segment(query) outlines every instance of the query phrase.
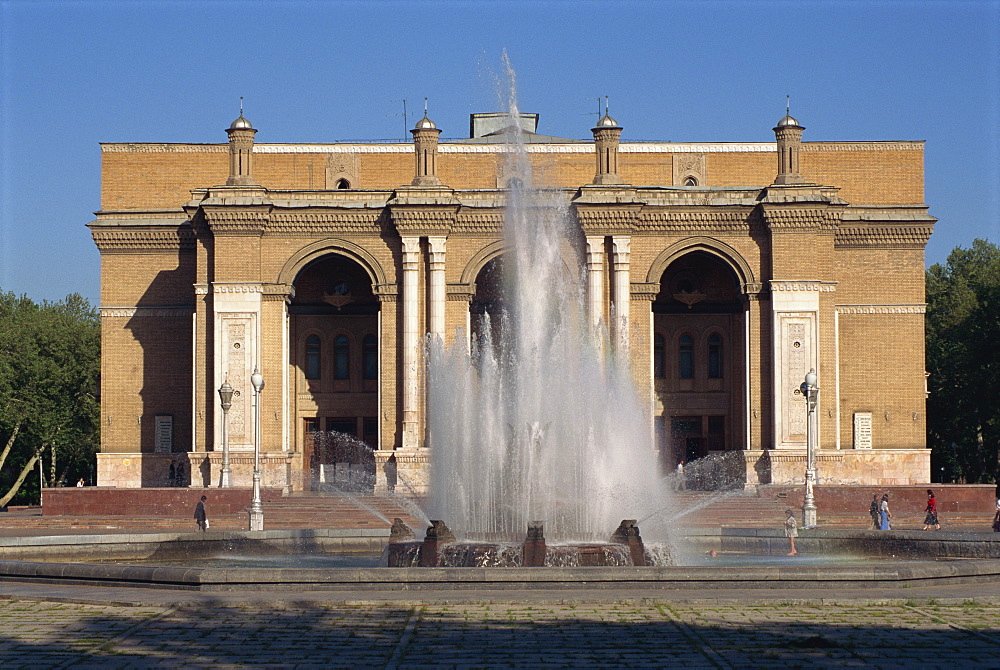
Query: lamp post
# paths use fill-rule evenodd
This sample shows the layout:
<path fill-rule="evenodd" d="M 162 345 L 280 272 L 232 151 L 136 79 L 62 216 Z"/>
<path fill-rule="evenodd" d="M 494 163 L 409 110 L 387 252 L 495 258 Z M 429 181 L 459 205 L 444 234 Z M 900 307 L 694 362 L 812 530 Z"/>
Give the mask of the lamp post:
<path fill-rule="evenodd" d="M 810 527 L 817 525 L 817 511 L 813 490 L 816 479 L 815 456 L 816 444 L 815 413 L 819 389 L 817 385 L 817 375 L 814 367 L 806 374 L 804 382 L 800 386 L 800 391 L 805 397 L 807 405 L 807 446 L 804 501 L 803 506 L 803 526 Z"/>
<path fill-rule="evenodd" d="M 222 428 L 223 450 L 223 461 L 221 475 L 220 487 L 227 488 L 231 487 L 231 473 L 229 453 L 228 412 L 231 407 L 234 390 L 227 379 L 218 390 L 219 395 L 223 412 L 223 424 Z"/>
<path fill-rule="evenodd" d="M 263 377 L 256 366 L 251 377 L 251 382 L 254 389 L 254 460 L 252 501 L 249 512 L 249 530 L 263 530 L 263 510 L 260 492 L 260 469 L 259 460 L 261 436 L 260 419 L 260 395 L 264 387 Z"/>

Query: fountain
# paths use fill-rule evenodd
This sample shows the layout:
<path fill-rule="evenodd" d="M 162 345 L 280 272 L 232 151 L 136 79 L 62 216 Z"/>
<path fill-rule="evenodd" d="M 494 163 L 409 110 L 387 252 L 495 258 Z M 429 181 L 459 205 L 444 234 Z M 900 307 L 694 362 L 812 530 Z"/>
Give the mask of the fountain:
<path fill-rule="evenodd" d="M 653 443 L 651 416 L 636 391 L 626 354 L 610 344 L 604 323 L 595 326 L 588 312 L 578 229 L 573 223 L 566 192 L 537 186 L 517 122 L 514 75 L 505 57 L 508 123 L 504 174 L 509 177 L 504 222 L 507 253 L 502 262 L 506 306 L 498 313 L 485 315 L 471 347 L 461 333 L 449 347 L 438 339 L 428 341 L 428 439 L 432 452 L 429 518 L 446 520 L 456 537 L 478 544 L 519 542 L 526 537 L 538 536 L 543 522 L 550 552 L 567 542 L 605 543 L 623 516 L 646 517 L 656 539 L 666 539 L 654 513 L 668 505 Z M 540 561 L 526 545 L 522 555 L 532 554 L 532 564 Z"/>

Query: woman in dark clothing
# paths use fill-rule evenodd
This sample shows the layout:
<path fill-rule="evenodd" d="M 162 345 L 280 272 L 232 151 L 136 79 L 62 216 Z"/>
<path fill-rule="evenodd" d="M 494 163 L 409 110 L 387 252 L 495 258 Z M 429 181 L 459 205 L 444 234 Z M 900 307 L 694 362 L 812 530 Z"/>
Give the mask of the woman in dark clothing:
<path fill-rule="evenodd" d="M 936 531 L 940 529 L 939 519 L 937 514 L 936 501 L 932 490 L 927 490 L 928 498 L 927 505 L 925 509 L 926 515 L 925 517 L 923 530 L 929 530 L 932 525 Z"/>

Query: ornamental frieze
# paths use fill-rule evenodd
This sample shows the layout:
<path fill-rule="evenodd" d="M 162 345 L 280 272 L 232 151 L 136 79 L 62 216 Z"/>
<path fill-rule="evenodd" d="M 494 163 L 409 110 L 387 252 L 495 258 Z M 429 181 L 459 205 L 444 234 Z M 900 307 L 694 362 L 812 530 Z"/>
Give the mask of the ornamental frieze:
<path fill-rule="evenodd" d="M 149 318 L 164 318 L 179 317 L 190 318 L 194 311 L 194 307 L 101 307 L 99 310 L 101 318 L 132 318 L 136 317 Z"/>
<path fill-rule="evenodd" d="M 769 280 L 770 288 L 771 292 L 790 291 L 836 292 L 836 287 L 838 282 L 834 282 L 815 280 Z"/>
<path fill-rule="evenodd" d="M 839 214 L 834 214 L 826 209 L 810 209 L 796 208 L 786 209 L 782 208 L 766 207 L 763 213 L 765 222 L 771 231 L 782 231 L 819 229 L 823 228 L 828 229 L 836 226 L 839 222 Z"/>
<path fill-rule="evenodd" d="M 875 304 L 863 305 L 837 305 L 835 308 L 837 313 L 844 314 L 926 314 L 926 304 L 885 304 L 879 305 Z"/>
<path fill-rule="evenodd" d="M 933 224 L 904 226 L 890 224 L 882 226 L 871 225 L 865 226 L 842 226 L 837 230 L 834 240 L 835 248 L 880 248 L 921 249 L 925 247 L 933 230 Z"/>
<path fill-rule="evenodd" d="M 271 217 L 267 229 L 267 235 L 298 235 L 309 236 L 328 233 L 363 234 L 379 234 L 381 230 L 380 222 L 381 210 L 365 210 L 356 212 L 315 213 L 301 212 L 276 214 Z"/>
<path fill-rule="evenodd" d="M 192 231 L 186 225 L 173 230 L 129 230 L 92 228 L 92 238 L 101 253 L 147 253 L 189 251 L 193 251 L 195 239 Z"/>
<path fill-rule="evenodd" d="M 576 204 L 575 209 L 575 216 L 584 233 L 589 234 L 630 234 L 635 228 L 641 205 L 621 206 L 605 206 L 585 204 Z"/>
<path fill-rule="evenodd" d="M 391 218 L 398 231 L 410 235 L 447 235 L 454 224 L 456 217 L 456 207 L 448 206 L 444 208 L 426 209 L 417 209 L 394 207 L 390 207 Z"/>
<path fill-rule="evenodd" d="M 643 210 L 638 219 L 637 228 L 650 231 L 679 233 L 686 232 L 704 232 L 708 231 L 721 232 L 746 233 L 750 227 L 751 213 L 744 211 L 673 211 L 668 210 Z"/>
<path fill-rule="evenodd" d="M 659 283 L 632 282 L 630 286 L 630 295 L 633 300 L 654 302 L 660 291 L 661 287 Z"/>

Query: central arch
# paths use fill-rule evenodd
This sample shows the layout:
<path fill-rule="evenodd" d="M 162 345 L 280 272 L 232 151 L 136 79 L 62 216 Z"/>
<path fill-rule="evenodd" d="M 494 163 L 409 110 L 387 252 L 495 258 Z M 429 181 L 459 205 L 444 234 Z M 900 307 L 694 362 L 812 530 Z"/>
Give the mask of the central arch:
<path fill-rule="evenodd" d="M 327 240 L 323 245 L 301 252 L 286 265 L 286 269 L 295 268 L 294 277 L 282 270 L 282 278 L 288 277 L 293 288 L 288 307 L 289 348 L 288 355 L 295 442 L 302 447 L 303 474 L 312 479 L 302 484 L 307 489 L 334 478 L 334 473 L 349 471 L 352 482 L 360 469 L 374 473 L 372 450 L 378 448 L 379 318 L 380 303 L 376 294 L 377 265 L 361 262 L 365 257 L 352 249 L 332 248 Z M 353 438 L 315 440 L 316 434 L 332 432 Z"/>
<path fill-rule="evenodd" d="M 653 351 L 654 387 L 662 411 L 657 418 L 659 439 L 658 444 L 664 469 L 672 469 L 682 460 L 689 462 L 709 455 L 742 448 L 746 438 L 745 412 L 747 344 L 746 291 L 756 281 L 749 265 L 728 245 L 709 238 L 694 238 L 677 243 L 659 255 L 647 278 L 661 287 L 652 306 L 654 329 Z M 694 486 L 713 486 L 712 482 L 691 481 Z M 703 471 L 696 468 L 688 478 Z"/>

